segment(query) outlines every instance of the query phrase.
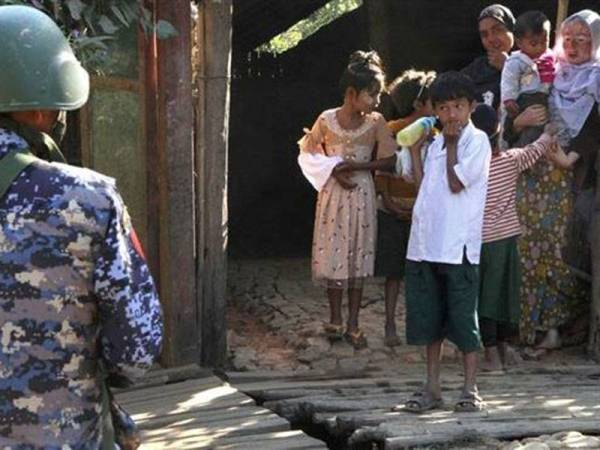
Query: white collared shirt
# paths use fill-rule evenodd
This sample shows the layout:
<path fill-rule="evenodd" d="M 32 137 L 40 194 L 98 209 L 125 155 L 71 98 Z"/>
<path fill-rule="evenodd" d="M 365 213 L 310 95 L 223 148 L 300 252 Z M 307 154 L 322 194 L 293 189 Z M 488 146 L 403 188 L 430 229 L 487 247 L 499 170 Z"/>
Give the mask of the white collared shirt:
<path fill-rule="evenodd" d="M 427 150 L 424 166 L 424 174 L 413 212 L 412 222 L 407 254 L 407 259 L 414 261 L 423 261 L 453 264 L 462 264 L 465 248 L 468 261 L 473 264 L 479 264 L 482 235 L 483 216 L 486 197 L 491 151 L 487 135 L 469 123 L 462 132 L 457 149 L 457 163 L 454 167 L 455 173 L 465 188 L 456 194 L 450 190 L 446 168 L 446 152 L 443 135 L 438 135 Z"/>

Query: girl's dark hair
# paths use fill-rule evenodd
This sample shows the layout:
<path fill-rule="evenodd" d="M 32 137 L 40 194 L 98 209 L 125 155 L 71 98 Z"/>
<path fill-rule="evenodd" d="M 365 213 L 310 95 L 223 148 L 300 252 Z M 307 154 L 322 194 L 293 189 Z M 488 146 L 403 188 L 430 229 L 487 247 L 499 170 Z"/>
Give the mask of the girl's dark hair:
<path fill-rule="evenodd" d="M 405 117 L 411 114 L 414 110 L 413 103 L 417 100 L 421 102 L 426 102 L 430 97 L 429 87 L 436 77 L 436 72 L 432 71 L 427 72 L 423 71 L 418 71 L 414 69 L 409 69 L 396 78 L 388 87 L 388 91 L 394 105 L 400 117 Z"/>
<path fill-rule="evenodd" d="M 490 141 L 492 148 L 496 147 L 498 135 L 498 127 L 499 121 L 497 111 L 492 107 L 485 104 L 478 104 L 471 115 L 471 119 L 474 126 L 486 133 Z"/>
<path fill-rule="evenodd" d="M 450 71 L 441 74 L 434 80 L 430 87 L 430 96 L 433 106 L 439 103 L 451 100 L 456 100 L 461 98 L 465 98 L 470 102 L 475 100 L 475 93 L 476 89 L 474 83 L 471 78 L 466 75 L 456 71 Z"/>
<path fill-rule="evenodd" d="M 351 53 L 348 64 L 341 77 L 339 86 L 343 96 L 348 88 L 353 88 L 358 92 L 363 90 L 372 91 L 376 89 L 381 90 L 384 84 L 385 76 L 381 60 L 377 52 L 373 51 L 366 52 L 361 50 Z"/>
<path fill-rule="evenodd" d="M 523 38 L 528 33 L 536 35 L 542 34 L 547 26 L 549 29 L 550 22 L 547 16 L 543 12 L 535 10 L 528 11 L 518 16 L 514 30 L 514 34 L 516 38 Z"/>

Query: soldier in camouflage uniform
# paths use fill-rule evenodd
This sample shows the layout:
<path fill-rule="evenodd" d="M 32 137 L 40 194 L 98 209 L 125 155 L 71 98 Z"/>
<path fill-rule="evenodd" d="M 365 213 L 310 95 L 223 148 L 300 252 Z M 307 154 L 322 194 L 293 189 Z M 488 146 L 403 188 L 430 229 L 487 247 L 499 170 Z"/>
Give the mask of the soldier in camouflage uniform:
<path fill-rule="evenodd" d="M 0 197 L 0 449 L 99 449 L 103 443 L 103 378 L 99 367 L 101 362 L 110 376 L 136 378 L 148 370 L 159 353 L 162 337 L 162 315 L 155 288 L 125 207 L 112 179 L 92 171 L 31 157 Z M 48 136 L 55 126 L 59 110 L 76 110 L 87 101 L 89 86 L 88 75 L 75 58 L 65 38 L 51 19 L 34 8 L 19 6 L 0 6 L 0 140 L 0 164 L 30 151 L 37 155 L 52 154 L 52 141 Z"/>

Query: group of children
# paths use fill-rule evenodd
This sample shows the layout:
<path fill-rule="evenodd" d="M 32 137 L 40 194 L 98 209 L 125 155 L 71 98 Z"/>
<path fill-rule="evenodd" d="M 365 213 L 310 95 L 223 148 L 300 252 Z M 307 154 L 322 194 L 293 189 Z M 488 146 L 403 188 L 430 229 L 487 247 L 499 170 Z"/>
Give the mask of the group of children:
<path fill-rule="evenodd" d="M 584 145 L 573 146 L 582 130 L 586 130 L 598 103 L 600 70 L 596 64 L 600 32 L 600 16 L 587 10 L 571 16 L 562 25 L 556 55 L 549 48 L 550 21 L 540 12 L 534 11 L 519 15 L 514 29 L 519 51 L 512 52 L 502 71 L 500 111 L 484 103 L 477 105 L 475 84 L 465 73 L 447 72 L 436 77 L 432 72 L 407 71 L 389 86 L 390 96 L 402 118 L 388 123 L 375 109 L 384 86 L 384 70 L 376 52 L 354 52 L 340 82 L 344 101 L 340 107 L 323 112 L 300 141 L 299 164 L 304 174 L 318 192 L 312 255 L 313 277 L 326 284 L 331 314 L 325 330 L 330 339 L 346 339 L 358 349 L 368 344 L 358 324 L 363 279 L 374 275 L 386 277 L 386 345 L 398 344 L 393 315 L 401 277 L 406 277 L 406 335 L 408 344 L 427 346 L 427 380 L 423 389 L 413 394 L 403 408 L 417 413 L 442 406 L 440 379 L 440 357 L 444 338 L 453 341 L 463 354 L 464 387 L 454 409 L 458 411 L 479 411 L 484 405 L 476 387 L 477 355 L 483 341 L 489 366 L 502 369 L 507 342 L 518 333 L 520 310 L 520 264 L 518 247 L 521 228 L 515 202 L 520 174 L 542 158 L 565 168 L 574 165 L 598 149 L 598 140 L 588 139 Z M 436 115 L 441 131 L 426 133 L 409 148 L 399 149 L 392 135 L 421 117 Z M 520 128 L 515 118 L 531 104 L 549 105 L 552 122 L 543 128 Z M 348 289 L 349 315 L 344 327 L 341 304 L 344 287 Z M 506 150 L 505 139 L 509 140 L 511 150 Z"/>

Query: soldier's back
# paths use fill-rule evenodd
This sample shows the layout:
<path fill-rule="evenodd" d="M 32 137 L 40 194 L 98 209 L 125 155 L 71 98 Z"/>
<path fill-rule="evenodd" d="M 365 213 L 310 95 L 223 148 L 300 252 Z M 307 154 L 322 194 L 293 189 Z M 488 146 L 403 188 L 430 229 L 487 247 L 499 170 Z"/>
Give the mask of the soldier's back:
<path fill-rule="evenodd" d="M 98 338 L 98 305 L 94 295 L 94 283 L 98 283 L 95 262 L 103 256 L 98 253 L 104 244 L 108 224 L 114 212 L 115 187 L 110 179 L 89 170 L 40 161 L 35 162 L 20 174 L 0 202 L 0 346 L 0 448 L 96 448 L 100 438 L 101 389 L 97 378 Z M 27 146 L 18 136 L 0 129 L 0 159 L 11 149 Z"/>

